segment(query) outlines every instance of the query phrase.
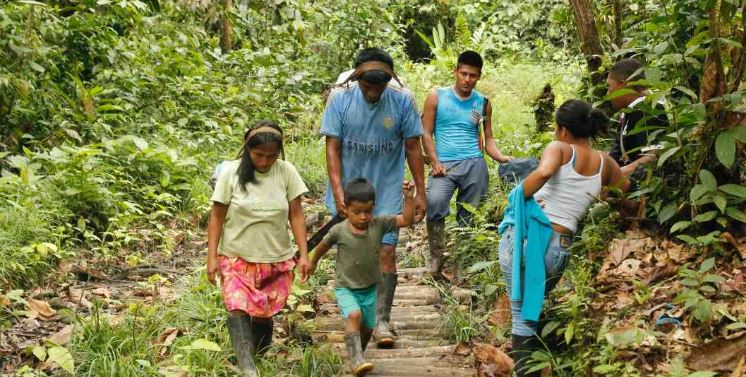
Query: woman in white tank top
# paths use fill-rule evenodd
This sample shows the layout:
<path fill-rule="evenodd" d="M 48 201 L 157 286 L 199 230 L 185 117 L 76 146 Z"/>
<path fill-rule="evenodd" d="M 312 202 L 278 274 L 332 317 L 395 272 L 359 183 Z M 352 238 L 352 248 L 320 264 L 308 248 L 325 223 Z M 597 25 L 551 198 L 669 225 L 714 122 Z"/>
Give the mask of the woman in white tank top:
<path fill-rule="evenodd" d="M 538 168 L 524 179 L 523 186 L 525 199 L 533 197 L 538 200 L 551 223 L 554 231 L 544 258 L 547 280 L 545 286 L 545 294 L 549 292 L 559 280 L 569 260 L 568 250 L 579 221 L 584 217 L 589 207 L 601 195 L 602 187 L 610 185 L 625 191 L 629 183 L 617 163 L 606 154 L 592 148 L 591 139 L 608 127 L 609 119 L 604 113 L 581 100 L 569 100 L 562 104 L 556 112 L 555 140 L 548 145 L 542 155 Z M 511 301 L 513 357 L 515 361 L 516 376 L 523 377 L 538 376 L 538 372 L 528 373 L 527 361 L 533 351 L 543 347 L 537 333 L 538 323 L 521 319 L 522 301 Z M 510 297 L 512 279 L 513 227 L 503 232 L 499 250 L 500 264 Z"/>

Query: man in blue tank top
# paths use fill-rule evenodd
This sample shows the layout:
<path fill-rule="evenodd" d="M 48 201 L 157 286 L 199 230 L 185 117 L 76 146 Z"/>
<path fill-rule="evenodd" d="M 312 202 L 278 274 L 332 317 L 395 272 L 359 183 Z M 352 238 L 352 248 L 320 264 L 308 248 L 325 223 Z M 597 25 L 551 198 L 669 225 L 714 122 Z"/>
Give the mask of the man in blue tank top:
<path fill-rule="evenodd" d="M 429 271 L 436 280 L 442 278 L 441 270 L 445 245 L 445 218 L 450 214 L 450 200 L 457 189 L 457 219 L 460 225 L 468 224 L 472 216 L 460 203 L 466 203 L 476 208 L 487 193 L 488 185 L 488 170 L 483 156 L 480 127 L 483 127 L 485 152 L 493 159 L 499 162 L 508 162 L 512 157 L 501 154 L 494 140 L 491 124 L 491 115 L 492 109 L 487 98 L 474 89 L 481 76 L 483 61 L 481 56 L 473 51 L 464 51 L 458 58 L 457 65 L 454 71 L 456 85 L 432 90 L 425 101 L 422 121 L 424 130 L 423 141 L 425 152 L 429 156 L 432 169 L 427 188 L 427 225 L 430 255 Z"/>
<path fill-rule="evenodd" d="M 403 182 L 405 157 L 415 182 L 416 189 L 415 204 L 415 222 L 421 221 L 426 211 L 424 173 L 420 137 L 422 133 L 421 121 L 411 92 L 400 85 L 388 85 L 393 78 L 398 84 L 398 79 L 394 73 L 394 62 L 389 54 L 378 48 L 369 48 L 361 50 L 355 59 L 355 70 L 345 82 L 331 91 L 322 119 L 321 134 L 326 135 L 326 156 L 329 184 L 327 189 L 326 204 L 331 212 L 345 214 L 343 187 L 351 180 L 358 177 L 364 177 L 374 185 L 377 198 L 373 215 L 396 215 L 401 211 L 402 201 L 401 187 Z M 397 282 L 395 249 L 398 231 L 385 234 L 379 252 L 381 262 L 382 280 L 377 289 L 377 322 L 374 335 L 379 348 L 393 346 L 395 338 L 389 327 L 391 307 Z"/>

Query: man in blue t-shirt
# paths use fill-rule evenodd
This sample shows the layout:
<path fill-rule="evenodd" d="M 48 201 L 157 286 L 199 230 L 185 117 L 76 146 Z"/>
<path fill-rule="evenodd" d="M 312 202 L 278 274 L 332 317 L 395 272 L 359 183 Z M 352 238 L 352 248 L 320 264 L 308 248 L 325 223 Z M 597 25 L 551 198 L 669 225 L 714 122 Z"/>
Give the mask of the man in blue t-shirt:
<path fill-rule="evenodd" d="M 471 219 L 471 213 L 460 204 L 465 203 L 477 207 L 482 199 L 486 196 L 488 187 L 488 170 L 482 151 L 482 143 L 479 127 L 483 127 L 485 152 L 493 159 L 499 162 L 508 162 L 512 157 L 501 154 L 494 140 L 491 119 L 492 108 L 487 98 L 474 89 L 481 76 L 483 61 L 481 56 L 473 51 L 464 51 L 458 58 L 457 65 L 454 71 L 456 85 L 432 90 L 426 99 L 422 119 L 424 131 L 423 142 L 426 154 L 429 156 L 432 169 L 427 189 L 427 225 L 430 254 L 429 272 L 434 279 L 442 279 L 441 271 L 445 246 L 445 218 L 450 214 L 450 200 L 457 189 L 457 219 L 460 225 L 468 224 Z"/>
<path fill-rule="evenodd" d="M 327 191 L 326 204 L 331 212 L 345 214 L 343 188 L 351 178 L 363 177 L 373 184 L 377 195 L 374 216 L 395 215 L 401 211 L 402 202 L 401 187 L 403 182 L 405 156 L 415 182 L 415 222 L 421 221 L 426 211 L 426 202 L 423 164 L 420 139 L 422 128 L 420 118 L 411 92 L 400 85 L 388 85 L 392 78 L 399 82 L 393 70 L 394 62 L 389 54 L 377 47 L 360 50 L 355 60 L 355 70 L 346 81 L 331 91 L 322 119 L 321 134 L 326 135 L 326 155 L 328 175 L 330 179 Z M 378 289 L 376 311 L 377 323 L 374 334 L 377 344 L 382 347 L 391 347 L 396 339 L 389 327 L 391 307 L 397 282 L 395 247 L 397 243 L 398 231 L 385 234 L 379 252 L 381 260 L 382 281 Z"/>

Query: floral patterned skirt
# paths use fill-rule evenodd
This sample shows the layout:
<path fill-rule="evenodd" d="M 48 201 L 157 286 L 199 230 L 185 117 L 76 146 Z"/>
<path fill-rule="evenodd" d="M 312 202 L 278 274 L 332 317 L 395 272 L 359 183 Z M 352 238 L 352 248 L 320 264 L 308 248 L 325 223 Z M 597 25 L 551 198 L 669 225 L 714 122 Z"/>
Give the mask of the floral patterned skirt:
<path fill-rule="evenodd" d="M 222 279 L 222 294 L 227 311 L 242 310 L 252 317 L 269 318 L 279 312 L 284 306 L 289 296 L 294 278 L 293 269 L 296 263 L 293 259 L 275 263 L 253 263 L 237 257 L 231 257 L 219 256 L 219 268 Z"/>

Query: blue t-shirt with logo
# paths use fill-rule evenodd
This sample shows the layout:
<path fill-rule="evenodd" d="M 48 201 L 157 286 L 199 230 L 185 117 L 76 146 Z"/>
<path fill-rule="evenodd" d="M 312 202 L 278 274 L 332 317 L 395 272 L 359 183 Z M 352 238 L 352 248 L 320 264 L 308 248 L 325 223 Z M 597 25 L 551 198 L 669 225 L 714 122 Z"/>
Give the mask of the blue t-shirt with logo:
<path fill-rule="evenodd" d="M 484 108 L 485 97 L 474 89 L 468 98 L 464 99 L 457 96 L 452 87 L 437 88 L 438 100 L 435 119 L 434 138 L 437 156 L 440 162 L 456 161 L 474 158 L 483 157 L 479 145 L 479 128 L 482 123 Z"/>
<path fill-rule="evenodd" d="M 340 139 L 341 143 L 342 167 L 341 171 L 343 188 L 351 178 L 363 177 L 369 180 L 376 190 L 376 204 L 373 215 L 388 215 L 400 213 L 402 202 L 401 188 L 404 176 L 405 146 L 405 139 L 421 136 L 423 132 L 420 118 L 411 91 L 390 86 L 386 88 L 378 102 L 371 104 L 366 101 L 356 82 L 332 91 L 322 118 L 321 134 Z M 331 211 L 336 211 L 330 183 L 327 188 L 326 203 Z"/>

